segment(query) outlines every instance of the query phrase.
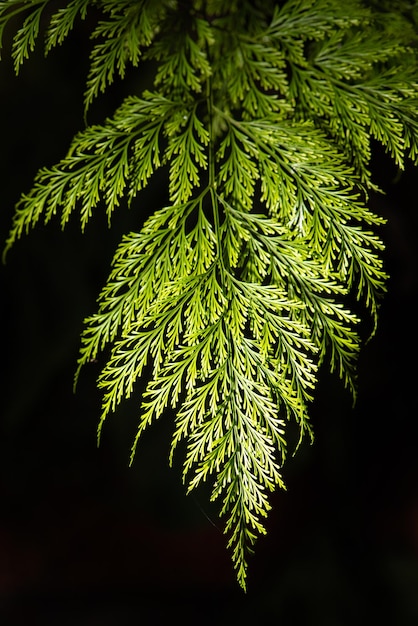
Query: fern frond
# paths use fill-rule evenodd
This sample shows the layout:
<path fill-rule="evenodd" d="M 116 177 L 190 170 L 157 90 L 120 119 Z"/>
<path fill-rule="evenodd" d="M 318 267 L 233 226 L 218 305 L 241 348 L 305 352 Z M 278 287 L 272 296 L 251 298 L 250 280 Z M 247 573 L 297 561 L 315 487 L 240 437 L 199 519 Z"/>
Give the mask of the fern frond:
<path fill-rule="evenodd" d="M 143 0 L 133 3 L 129 0 L 101 0 L 99 4 L 105 15 L 91 35 L 93 40 L 99 40 L 93 47 L 90 58 L 90 65 L 85 94 L 85 109 L 87 110 L 94 99 L 112 83 L 116 74 L 123 79 L 128 63 L 137 68 L 143 53 L 151 44 L 158 31 L 160 21 L 164 17 L 167 3 L 163 0 Z"/>
<path fill-rule="evenodd" d="M 194 15 L 180 12 L 176 14 L 175 22 L 171 17 L 169 30 L 164 39 L 157 40 L 147 53 L 146 58 L 158 61 L 154 84 L 163 93 L 177 94 L 176 93 L 188 94 L 192 93 L 197 94 L 201 93 L 206 81 L 211 73 L 211 66 L 207 56 L 206 48 L 214 43 L 213 33 L 207 21 Z"/>
<path fill-rule="evenodd" d="M 132 203 L 157 170 L 168 191 L 168 205 L 155 211 L 137 231 L 124 236 L 115 254 L 108 280 L 99 295 L 97 311 L 85 319 L 77 372 L 106 348 L 108 356 L 97 381 L 103 396 L 98 438 L 106 418 L 147 378 L 140 405 L 138 430 L 131 451 L 131 464 L 143 431 L 168 410 L 174 415 L 170 464 L 178 448 L 184 446 L 183 479 L 189 493 L 207 480 L 219 506 L 239 583 L 245 590 L 249 556 L 259 535 L 265 534 L 270 492 L 283 485 L 282 468 L 287 453 L 287 423 L 296 422 L 301 437 L 313 437 L 308 410 L 315 393 L 319 366 L 327 364 L 356 396 L 356 360 L 361 346 L 359 313 L 369 315 L 376 325 L 378 305 L 386 281 L 378 229 L 384 221 L 366 208 L 367 194 L 377 189 L 370 172 L 372 139 L 380 143 L 400 169 L 408 157 L 418 162 L 418 57 L 410 2 L 395 11 L 388 3 L 324 0 L 257 1 L 195 0 L 183 4 L 169 0 L 73 0 L 57 10 L 47 11 L 48 0 L 0 0 L 0 43 L 8 22 L 20 19 L 12 50 L 16 73 L 43 29 L 46 53 L 63 41 L 93 6 L 92 47 L 85 96 L 85 109 L 116 79 L 145 62 L 151 89 L 123 101 L 112 117 L 77 134 L 60 163 L 40 170 L 30 191 L 19 201 L 5 250 L 37 223 L 58 216 L 63 227 L 77 211 L 83 229 L 100 206 L 110 219 L 121 202 Z"/>
<path fill-rule="evenodd" d="M 100 201 L 105 203 L 108 220 L 124 195 L 130 199 L 145 186 L 150 176 L 162 165 L 161 143 L 165 131 L 164 125 L 179 107 L 178 103 L 146 93 L 146 99 L 128 98 L 111 119 L 103 125 L 92 126 L 75 136 L 66 157 L 56 166 L 41 169 L 35 179 L 35 183 L 30 192 L 22 197 L 17 207 L 12 228 L 6 244 L 6 252 L 17 239 L 37 223 L 42 216 L 46 224 L 56 213 L 61 213 L 61 226 L 65 225 L 76 207 L 80 208 L 81 225 L 83 230 Z"/>
<path fill-rule="evenodd" d="M 92 0 L 73 0 L 67 4 L 67 6 L 61 8 L 51 16 L 50 23 L 45 38 L 45 52 L 48 53 L 54 47 L 63 43 L 63 42 L 74 27 L 77 18 L 79 17 L 84 20 L 86 17 L 89 6 L 92 5 Z"/>
<path fill-rule="evenodd" d="M 200 185 L 200 173 L 208 168 L 208 157 L 206 147 L 209 142 L 209 133 L 199 118 L 197 112 L 198 107 L 194 106 L 191 111 L 185 111 L 177 128 L 167 128 L 168 140 L 168 145 L 165 156 L 170 163 L 170 178 L 169 187 L 170 199 L 173 203 L 186 202 L 190 197 L 194 188 Z"/>
<path fill-rule="evenodd" d="M 381 34 L 372 32 L 366 27 L 364 32 L 337 32 L 329 39 L 320 42 L 311 54 L 291 63 L 292 75 L 290 94 L 296 99 L 302 117 L 315 120 L 317 125 L 333 135 L 337 142 L 349 156 L 361 177 L 372 188 L 368 166 L 371 154 L 370 137 L 374 138 L 385 146 L 400 168 L 405 156 L 405 135 L 414 136 L 408 129 L 407 120 L 398 114 L 397 103 L 404 103 L 406 98 L 417 92 L 416 73 L 409 71 L 408 62 L 396 67 L 396 61 L 407 55 L 407 48 L 401 42 L 388 40 L 381 42 Z M 389 58 L 393 64 L 388 70 L 384 67 Z M 377 72 L 378 63 L 384 66 Z"/>
<path fill-rule="evenodd" d="M 29 2 L 25 0 L 5 0 L 0 3 L 0 50 L 5 26 L 15 17 L 26 14 L 21 26 L 13 37 L 12 55 L 15 70 L 17 75 L 22 64 L 34 50 L 42 26 L 46 25 L 47 18 L 49 18 L 49 26 L 45 29 L 45 53 L 49 52 L 51 48 L 62 43 L 74 26 L 77 16 L 85 19 L 89 5 L 93 4 L 95 0 L 71 0 L 66 7 L 59 8 L 54 14 L 44 10 L 52 4 L 50 0 L 33 0 Z"/>
<path fill-rule="evenodd" d="M 26 9 L 31 9 L 25 18 L 21 27 L 17 32 L 13 41 L 12 56 L 14 63 L 15 72 L 18 73 L 21 65 L 23 64 L 24 60 L 28 58 L 30 53 L 34 51 L 36 41 L 39 33 L 41 18 L 45 8 L 50 0 L 35 0 L 29 8 L 24 2 L 22 6 L 18 7 L 13 13 L 17 13 Z M 10 13 L 6 15 L 6 19 L 10 19 Z M 22 2 L 13 4 L 18 4 L 22 5 Z"/>

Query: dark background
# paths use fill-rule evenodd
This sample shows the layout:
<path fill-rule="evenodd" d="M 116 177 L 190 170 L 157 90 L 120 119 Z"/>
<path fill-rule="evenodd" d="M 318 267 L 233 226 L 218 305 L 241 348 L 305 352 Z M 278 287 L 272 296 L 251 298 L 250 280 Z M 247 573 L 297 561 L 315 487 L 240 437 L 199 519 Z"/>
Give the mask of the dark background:
<path fill-rule="evenodd" d="M 284 470 L 289 491 L 275 493 L 266 537 L 259 540 L 250 565 L 247 595 L 238 588 L 216 515 L 203 493 L 185 497 L 178 466 L 170 471 L 167 459 L 172 425 L 169 417 L 152 427 L 140 443 L 134 467 L 128 469 L 129 451 L 137 421 L 137 397 L 130 401 L 105 423 L 101 448 L 96 449 L 96 429 L 101 400 L 94 386 L 100 363 L 84 368 L 76 395 L 72 385 L 83 317 L 93 312 L 115 248 L 123 232 L 138 228 L 147 214 L 166 200 L 157 180 L 133 210 L 120 209 L 109 230 L 100 208 L 83 236 L 75 218 L 63 233 L 57 222 L 38 227 L 14 246 L 0 272 L 1 288 L 0 537 L 0 623 L 7 625 L 79 626 L 141 624 L 164 624 L 178 619 L 187 624 L 262 624 L 266 618 L 286 626 L 366 624 L 370 622 L 406 626 L 418 624 L 418 480 L 416 386 L 417 213 L 416 208 L 417 171 L 410 167 L 400 178 L 387 158 L 377 152 L 373 162 L 375 178 L 384 188 L 387 196 L 371 197 L 372 208 L 390 220 L 381 233 L 387 245 L 385 256 L 390 278 L 376 337 L 365 347 L 360 358 L 358 403 L 355 407 L 337 379 L 324 371 L 311 414 L 316 437 L 314 446 L 304 445 Z M 45 60 L 39 46 L 16 80 L 7 52 L 0 66 L 1 147 L 0 152 L 0 241 L 5 241 L 19 193 L 28 190 L 39 167 L 56 163 L 65 153 L 73 134 L 84 127 L 82 101 L 88 51 L 86 32 L 81 28 L 71 40 Z M 130 74 L 125 87 L 117 82 L 108 96 L 92 108 L 88 122 L 103 120 L 133 87 L 137 77 Z"/>

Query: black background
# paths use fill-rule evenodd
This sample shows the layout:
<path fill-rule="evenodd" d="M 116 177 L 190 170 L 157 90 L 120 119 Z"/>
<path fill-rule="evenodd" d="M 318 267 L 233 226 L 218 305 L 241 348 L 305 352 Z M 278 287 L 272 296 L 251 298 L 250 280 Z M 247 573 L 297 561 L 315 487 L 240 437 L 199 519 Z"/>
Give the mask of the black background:
<path fill-rule="evenodd" d="M 208 504 L 204 491 L 186 498 L 178 466 L 170 471 L 167 460 L 172 424 L 169 416 L 153 426 L 141 441 L 133 468 L 128 469 L 129 451 L 136 425 L 138 397 L 127 403 L 105 423 L 101 448 L 96 449 L 96 429 L 101 400 L 94 386 L 101 362 L 84 369 L 76 395 L 71 387 L 83 318 L 94 311 L 95 300 L 107 274 L 114 250 L 124 231 L 139 228 L 145 216 L 165 201 L 164 189 L 157 179 L 131 210 L 120 208 L 110 230 L 100 207 L 83 236 L 75 218 L 62 233 L 58 221 L 37 228 L 14 246 L 0 271 L 1 297 L 0 570 L 0 616 L 2 624 L 79 625 L 164 624 L 178 619 L 187 624 L 260 624 L 267 618 L 285 626 L 367 624 L 373 619 L 379 624 L 414 625 L 418 623 L 418 480 L 416 389 L 417 202 L 417 171 L 411 167 L 397 180 L 395 168 L 385 156 L 377 152 L 373 162 L 374 175 L 387 194 L 370 198 L 374 210 L 389 219 L 381 233 L 387 245 L 385 260 L 391 276 L 382 306 L 377 334 L 364 348 L 360 359 L 358 401 L 353 410 L 350 397 L 336 378 L 324 371 L 311 414 L 316 437 L 313 447 L 306 444 L 284 468 L 288 491 L 273 494 L 273 510 L 267 521 L 268 535 L 259 540 L 250 565 L 247 595 L 237 585 L 215 512 Z M 5 241 L 19 193 L 28 190 L 39 167 L 56 163 L 65 153 L 73 134 L 84 127 L 82 100 L 88 52 L 87 37 L 82 27 L 71 40 L 45 60 L 39 46 L 16 80 L 7 50 L 0 66 L 1 145 L 0 150 L 0 241 Z M 108 96 L 93 106 L 88 122 L 101 121 L 136 85 L 137 75 L 130 73 L 125 86 L 117 82 Z"/>

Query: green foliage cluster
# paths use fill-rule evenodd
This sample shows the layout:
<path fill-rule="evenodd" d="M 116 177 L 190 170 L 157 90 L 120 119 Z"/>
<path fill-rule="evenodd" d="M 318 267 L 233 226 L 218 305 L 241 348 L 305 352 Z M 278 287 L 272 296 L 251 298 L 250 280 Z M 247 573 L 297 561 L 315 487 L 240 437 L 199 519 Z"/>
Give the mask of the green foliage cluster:
<path fill-rule="evenodd" d="M 58 215 L 64 227 L 73 212 L 78 210 L 83 229 L 97 206 L 105 206 L 109 219 L 122 201 L 141 207 L 139 193 L 158 169 L 165 168 L 170 202 L 147 219 L 140 231 L 126 234 L 116 252 L 109 278 L 99 297 L 97 312 L 86 319 L 79 361 L 79 368 L 108 346 L 110 354 L 97 383 L 103 391 L 103 410 L 98 434 L 107 415 L 132 393 L 147 364 L 152 371 L 142 399 L 139 426 L 131 457 L 143 430 L 171 407 L 175 416 L 170 460 L 180 441 L 185 445 L 184 478 L 190 492 L 204 480 L 212 483 L 212 499 L 219 500 L 238 581 L 245 589 L 248 556 L 258 535 L 265 533 L 264 519 L 270 509 L 269 492 L 284 485 L 281 470 L 286 454 L 286 423 L 295 419 L 302 435 L 311 433 L 307 412 L 314 393 L 319 364 L 326 362 L 355 394 L 355 367 L 360 344 L 358 317 L 349 304 L 357 299 L 375 320 L 385 278 L 380 252 L 383 246 L 376 231 L 382 221 L 367 208 L 367 193 L 376 189 L 369 170 L 373 141 L 381 143 L 401 169 L 407 157 L 418 161 L 416 2 L 386 3 L 351 0 L 188 0 L 71 0 L 58 6 L 50 0 L 0 0 L 0 38 L 9 23 L 21 17 L 11 51 L 17 72 L 43 31 L 46 52 L 64 41 L 79 19 L 86 19 L 91 8 L 98 19 L 91 33 L 92 49 L 85 93 L 85 110 L 118 76 L 123 78 L 127 68 L 148 61 L 154 69 L 152 90 L 127 98 L 105 123 L 88 126 L 75 136 L 67 154 L 56 166 L 40 169 L 32 189 L 20 198 L 6 248 L 42 219 L 46 222 Z"/>

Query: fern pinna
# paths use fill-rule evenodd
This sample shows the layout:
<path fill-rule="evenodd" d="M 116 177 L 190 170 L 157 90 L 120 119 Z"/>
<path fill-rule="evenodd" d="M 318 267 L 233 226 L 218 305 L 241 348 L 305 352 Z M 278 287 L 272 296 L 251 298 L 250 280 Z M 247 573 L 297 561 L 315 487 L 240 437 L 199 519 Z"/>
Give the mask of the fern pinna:
<path fill-rule="evenodd" d="M 264 533 L 270 491 L 284 486 L 281 470 L 286 454 L 286 426 L 290 419 L 298 423 L 301 437 L 312 434 L 308 414 L 320 364 L 326 362 L 355 394 L 355 366 L 360 344 L 357 315 L 346 304 L 357 297 L 376 320 L 378 299 L 386 282 L 381 257 L 382 243 L 375 231 L 383 221 L 367 208 L 367 192 L 376 189 L 369 170 L 372 141 L 381 142 L 401 169 L 407 156 L 417 161 L 418 140 L 415 5 L 400 2 L 395 14 L 383 3 L 333 0 L 189 0 L 72 0 L 57 8 L 50 0 L 7 0 L 0 2 L 0 37 L 9 23 L 21 17 L 11 51 L 17 71 L 32 50 L 41 31 L 47 52 L 66 38 L 77 23 L 92 11 L 97 20 L 91 35 L 92 49 L 85 93 L 85 111 L 118 75 L 123 78 L 128 65 L 153 67 L 153 87 L 141 95 L 128 97 L 104 124 L 88 126 L 75 137 L 66 156 L 53 167 L 40 169 L 32 189 L 20 199 L 5 250 L 40 220 L 48 221 L 58 214 L 64 227 L 73 211 L 79 211 L 82 229 L 98 205 L 105 206 L 109 219 L 122 201 L 141 208 L 140 192 L 159 168 L 165 169 L 170 202 L 147 219 L 140 231 L 126 234 L 115 254 L 109 278 L 98 298 L 98 311 L 86 319 L 77 372 L 107 346 L 110 355 L 97 381 L 104 394 L 99 434 L 106 416 L 131 394 L 146 365 L 151 374 L 141 400 L 138 433 L 132 449 L 132 460 L 142 431 L 170 408 L 175 416 L 170 461 L 180 440 L 185 442 L 184 479 L 189 491 L 210 480 L 213 500 L 218 500 L 239 584 L 245 589 L 248 556 L 258 535 Z"/>

